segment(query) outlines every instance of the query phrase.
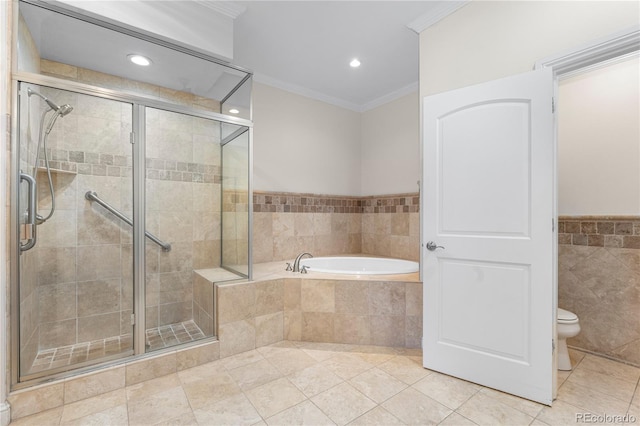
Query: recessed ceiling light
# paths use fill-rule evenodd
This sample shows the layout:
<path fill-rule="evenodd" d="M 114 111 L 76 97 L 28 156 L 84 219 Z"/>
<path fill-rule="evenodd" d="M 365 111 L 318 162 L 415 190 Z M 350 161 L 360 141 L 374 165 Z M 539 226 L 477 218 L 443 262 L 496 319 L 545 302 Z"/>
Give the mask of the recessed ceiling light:
<path fill-rule="evenodd" d="M 229 113 L 235 114 L 239 114 L 237 113 L 241 112 L 237 109 L 233 108 L 229 110 Z"/>
<path fill-rule="evenodd" d="M 150 59 L 144 56 L 136 54 L 130 54 L 126 56 L 131 62 L 137 65 L 142 66 L 149 66 L 152 62 Z"/>
<path fill-rule="evenodd" d="M 356 58 L 355 58 L 350 62 L 350 66 L 354 68 L 356 68 L 360 66 L 361 64 L 361 62 Z"/>

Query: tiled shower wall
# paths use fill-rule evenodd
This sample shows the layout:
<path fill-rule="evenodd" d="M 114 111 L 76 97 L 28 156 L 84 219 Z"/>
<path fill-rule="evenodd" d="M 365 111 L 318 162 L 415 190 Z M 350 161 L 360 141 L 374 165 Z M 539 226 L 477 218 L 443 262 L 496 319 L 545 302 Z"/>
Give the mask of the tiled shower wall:
<path fill-rule="evenodd" d="M 316 256 L 364 253 L 374 255 L 401 258 L 418 261 L 419 255 L 419 201 L 418 194 L 405 194 L 371 197 L 353 197 L 292 193 L 260 192 L 255 191 L 254 196 L 254 232 L 253 243 L 254 263 L 294 259 L 301 252 L 309 252 Z"/>
<path fill-rule="evenodd" d="M 567 341 L 569 345 L 640 366 L 640 217 L 561 217 L 559 221 L 558 298 L 559 306 L 578 314 L 582 331 L 579 335 Z"/>

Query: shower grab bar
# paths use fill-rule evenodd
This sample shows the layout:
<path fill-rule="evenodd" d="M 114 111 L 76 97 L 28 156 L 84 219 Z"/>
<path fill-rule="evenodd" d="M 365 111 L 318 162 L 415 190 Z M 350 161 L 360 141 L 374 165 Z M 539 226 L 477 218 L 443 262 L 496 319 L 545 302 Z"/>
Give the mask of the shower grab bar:
<path fill-rule="evenodd" d="M 92 191 L 87 191 L 85 194 L 85 198 L 90 201 L 95 201 L 110 212 L 130 226 L 133 226 L 133 221 L 108 203 L 101 199 L 96 192 Z M 161 247 L 163 251 L 167 252 L 171 251 L 171 244 L 164 242 L 154 235 L 149 232 L 145 230 L 145 236 L 155 243 Z"/>
<path fill-rule="evenodd" d="M 26 244 L 20 243 L 20 250 L 21 252 L 29 250 L 34 247 L 37 241 L 37 219 L 36 202 L 37 198 L 36 193 L 36 182 L 34 178 L 26 173 L 20 172 L 19 178 L 21 183 L 23 181 L 27 182 L 28 188 L 28 205 L 25 214 L 26 221 L 23 225 L 28 226 L 27 231 L 28 236 Z"/>

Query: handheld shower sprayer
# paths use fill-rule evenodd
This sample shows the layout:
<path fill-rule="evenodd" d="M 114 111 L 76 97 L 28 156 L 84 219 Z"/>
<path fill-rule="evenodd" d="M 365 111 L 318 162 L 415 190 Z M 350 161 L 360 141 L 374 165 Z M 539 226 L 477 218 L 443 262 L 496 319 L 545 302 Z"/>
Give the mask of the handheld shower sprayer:
<path fill-rule="evenodd" d="M 36 155 L 34 167 L 34 177 L 37 176 L 41 146 L 44 157 L 45 168 L 47 175 L 51 197 L 51 207 L 50 211 L 46 216 L 42 216 L 36 213 L 37 224 L 41 224 L 48 220 L 53 214 L 55 210 L 55 196 L 47 152 L 47 138 L 53 127 L 58 117 L 63 117 L 69 114 L 74 109 L 68 104 L 58 105 L 41 94 L 27 87 L 28 98 L 35 95 L 43 100 L 50 109 L 42 112 L 40 123 L 40 131 L 38 137 L 38 143 L 36 149 Z M 45 131 L 43 133 L 44 125 L 44 120 L 48 111 L 53 111 L 53 114 L 50 118 Z"/>

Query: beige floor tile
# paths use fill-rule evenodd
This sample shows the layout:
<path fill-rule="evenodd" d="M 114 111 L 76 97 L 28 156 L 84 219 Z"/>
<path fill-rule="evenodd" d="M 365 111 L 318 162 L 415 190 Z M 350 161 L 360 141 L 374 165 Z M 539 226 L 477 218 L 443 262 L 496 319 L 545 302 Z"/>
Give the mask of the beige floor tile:
<path fill-rule="evenodd" d="M 295 342 L 287 340 L 282 340 L 282 341 L 265 346 L 261 346 L 255 349 L 266 357 L 282 352 L 294 351 L 299 350 L 300 342 Z"/>
<path fill-rule="evenodd" d="M 312 403 L 307 400 L 283 411 L 267 419 L 266 420 L 266 424 L 275 426 L 290 425 L 312 425 L 316 426 L 329 425 L 336 425 L 325 414 Z"/>
<path fill-rule="evenodd" d="M 584 358 L 586 354 L 586 353 L 581 351 L 570 348 L 568 350 L 571 363 L 573 368 L 575 368 Z"/>
<path fill-rule="evenodd" d="M 61 420 L 62 423 L 69 422 L 96 413 L 102 412 L 117 406 L 126 405 L 126 394 L 124 388 L 97 396 L 66 405 L 65 404 Z"/>
<path fill-rule="evenodd" d="M 570 375 L 571 373 L 571 371 L 564 371 L 558 370 L 557 375 L 557 384 L 558 388 L 563 384 Z"/>
<path fill-rule="evenodd" d="M 289 352 L 294 352 L 298 349 L 294 346 L 285 346 L 274 344 L 271 345 L 263 346 L 256 348 L 259 353 L 265 357 L 269 357 L 277 354 Z"/>
<path fill-rule="evenodd" d="M 376 406 L 376 403 L 371 400 L 347 383 L 342 383 L 313 397 L 311 401 L 317 406 L 334 422 L 339 425 L 344 425 L 359 417 Z"/>
<path fill-rule="evenodd" d="M 585 369 L 601 373 L 614 378 L 637 383 L 640 378 L 640 368 L 628 365 L 618 362 L 588 354 L 587 353 L 576 369 L 581 371 Z"/>
<path fill-rule="evenodd" d="M 453 410 L 457 409 L 461 405 L 481 389 L 481 387 L 472 383 L 439 373 L 432 373 L 411 386 L 431 398 Z"/>
<path fill-rule="evenodd" d="M 258 412 L 263 418 L 267 418 L 273 415 L 289 408 L 307 399 L 287 378 L 281 378 L 246 391 L 246 395 Z"/>
<path fill-rule="evenodd" d="M 359 417 L 349 424 L 349 426 L 378 426 L 383 425 L 385 426 L 402 425 L 406 424 L 390 413 L 385 409 L 379 406 L 378 406 Z"/>
<path fill-rule="evenodd" d="M 318 361 L 301 351 L 294 350 L 290 350 L 287 352 L 280 352 L 267 357 L 267 360 L 273 364 L 278 369 L 282 375 L 288 375 L 316 364 Z"/>
<path fill-rule="evenodd" d="M 378 353 L 356 352 L 352 351 L 351 354 L 359 358 L 364 361 L 373 365 L 377 365 L 385 362 L 391 359 L 396 356 L 395 354 L 385 353 Z"/>
<path fill-rule="evenodd" d="M 355 353 L 365 353 L 378 354 L 397 355 L 399 350 L 393 347 L 372 345 L 354 345 L 350 350 L 350 352 Z"/>
<path fill-rule="evenodd" d="M 407 424 L 432 425 L 438 424 L 453 412 L 443 405 L 428 397 L 413 388 L 409 387 L 382 404 L 383 407 L 402 421 Z"/>
<path fill-rule="evenodd" d="M 639 407 L 640 409 L 640 382 L 639 385 L 636 389 L 634 396 L 631 403 L 632 406 Z"/>
<path fill-rule="evenodd" d="M 322 365 L 329 369 L 335 374 L 343 379 L 347 380 L 352 378 L 361 373 L 374 367 L 374 365 L 364 361 L 358 357 L 347 353 L 342 353 L 322 362 Z"/>
<path fill-rule="evenodd" d="M 407 387 L 405 383 L 396 379 L 387 373 L 375 367 L 351 379 L 349 383 L 366 396 L 379 404 L 387 400 Z"/>
<path fill-rule="evenodd" d="M 280 378 L 282 375 L 270 362 L 265 359 L 263 359 L 256 362 L 249 364 L 230 370 L 229 373 L 242 390 L 245 391 Z"/>
<path fill-rule="evenodd" d="M 453 412 L 442 421 L 439 425 L 442 426 L 473 426 L 477 424 L 455 412 Z"/>
<path fill-rule="evenodd" d="M 616 378 L 610 375 L 578 367 L 572 373 L 567 379 L 563 386 L 570 382 L 578 385 L 596 389 L 603 393 L 624 401 L 628 403 L 632 400 L 637 383 Z"/>
<path fill-rule="evenodd" d="M 555 400 L 551 407 L 545 406 L 538 415 L 536 419 L 550 425 L 573 425 L 578 424 L 577 419 L 577 414 L 586 414 L 588 411 L 571 404 L 559 400 Z"/>
<path fill-rule="evenodd" d="M 343 380 L 326 367 L 320 364 L 316 364 L 308 368 L 296 372 L 288 377 L 291 382 L 308 397 L 314 396 L 342 382 Z"/>
<path fill-rule="evenodd" d="M 321 362 L 331 358 L 341 353 L 342 352 L 324 350 L 308 349 L 303 348 L 302 351 L 306 354 L 318 361 Z"/>
<path fill-rule="evenodd" d="M 533 419 L 535 420 L 529 425 L 532 426 L 552 426 L 545 423 L 537 419 Z"/>
<path fill-rule="evenodd" d="M 153 424 L 190 413 L 191 408 L 182 387 L 177 387 L 137 400 L 128 403 L 128 409 L 129 421 L 131 425 L 148 424 Z"/>
<path fill-rule="evenodd" d="M 175 418 L 173 418 L 155 425 L 153 426 L 192 426 L 197 425 L 197 421 L 193 412 L 189 412 L 191 413 L 184 414 Z M 135 425 L 130 425 L 133 426 Z"/>
<path fill-rule="evenodd" d="M 196 418 L 199 425 L 254 425 L 262 420 L 260 416 L 251 403 L 244 394 L 238 394 L 231 397 L 208 405 L 202 408 L 194 410 L 193 413 Z"/>
<path fill-rule="evenodd" d="M 487 388 L 483 388 L 481 392 L 504 403 L 509 406 L 518 410 L 535 418 L 545 406 L 542 404 L 525 399 L 509 394 Z"/>
<path fill-rule="evenodd" d="M 175 373 L 166 376 L 129 386 L 125 387 L 127 401 L 133 401 L 148 397 L 157 393 L 162 392 L 168 389 L 180 386 L 181 384 L 177 374 Z"/>
<path fill-rule="evenodd" d="M 411 359 L 405 356 L 397 356 L 379 365 L 378 368 L 409 385 L 413 384 L 432 373 L 431 371 L 424 368 L 421 363 L 418 363 Z"/>
<path fill-rule="evenodd" d="M 62 416 L 63 412 L 63 406 L 56 408 L 11 421 L 10 425 L 21 426 L 41 426 L 58 425 Z"/>
<path fill-rule="evenodd" d="M 77 425 L 97 425 L 126 425 L 128 422 L 127 404 L 123 404 L 111 408 L 69 421 L 63 421 L 59 424 L 66 426 Z"/>
<path fill-rule="evenodd" d="M 225 368 L 229 369 L 234 369 L 245 365 L 253 363 L 264 359 L 264 356 L 257 350 L 251 350 L 247 351 L 221 359 L 220 361 Z"/>
<path fill-rule="evenodd" d="M 492 398 L 481 392 L 477 393 L 459 408 L 458 407 L 457 413 L 471 420 L 479 425 L 486 425 L 490 426 L 505 425 L 513 426 L 524 425 L 528 425 L 533 421 L 533 417 L 511 407 L 498 400 Z"/>
<path fill-rule="evenodd" d="M 600 391 L 600 388 L 596 387 L 592 388 L 567 380 L 558 391 L 558 395 L 557 400 L 563 401 L 593 413 L 600 413 L 619 414 L 624 413 L 628 410 L 629 403 L 615 398 Z"/>
<path fill-rule="evenodd" d="M 231 397 L 241 392 L 241 390 L 232 377 L 226 372 L 222 372 L 212 377 L 206 377 L 198 381 L 191 381 L 182 385 L 190 404 L 193 409 L 200 408 L 214 402 Z"/>
<path fill-rule="evenodd" d="M 192 381 L 199 381 L 206 378 L 211 378 L 217 375 L 222 372 L 226 372 L 227 370 L 222 363 L 222 361 L 218 361 L 210 362 L 205 364 L 180 371 L 177 373 L 179 378 L 182 383 L 188 383 Z"/>

